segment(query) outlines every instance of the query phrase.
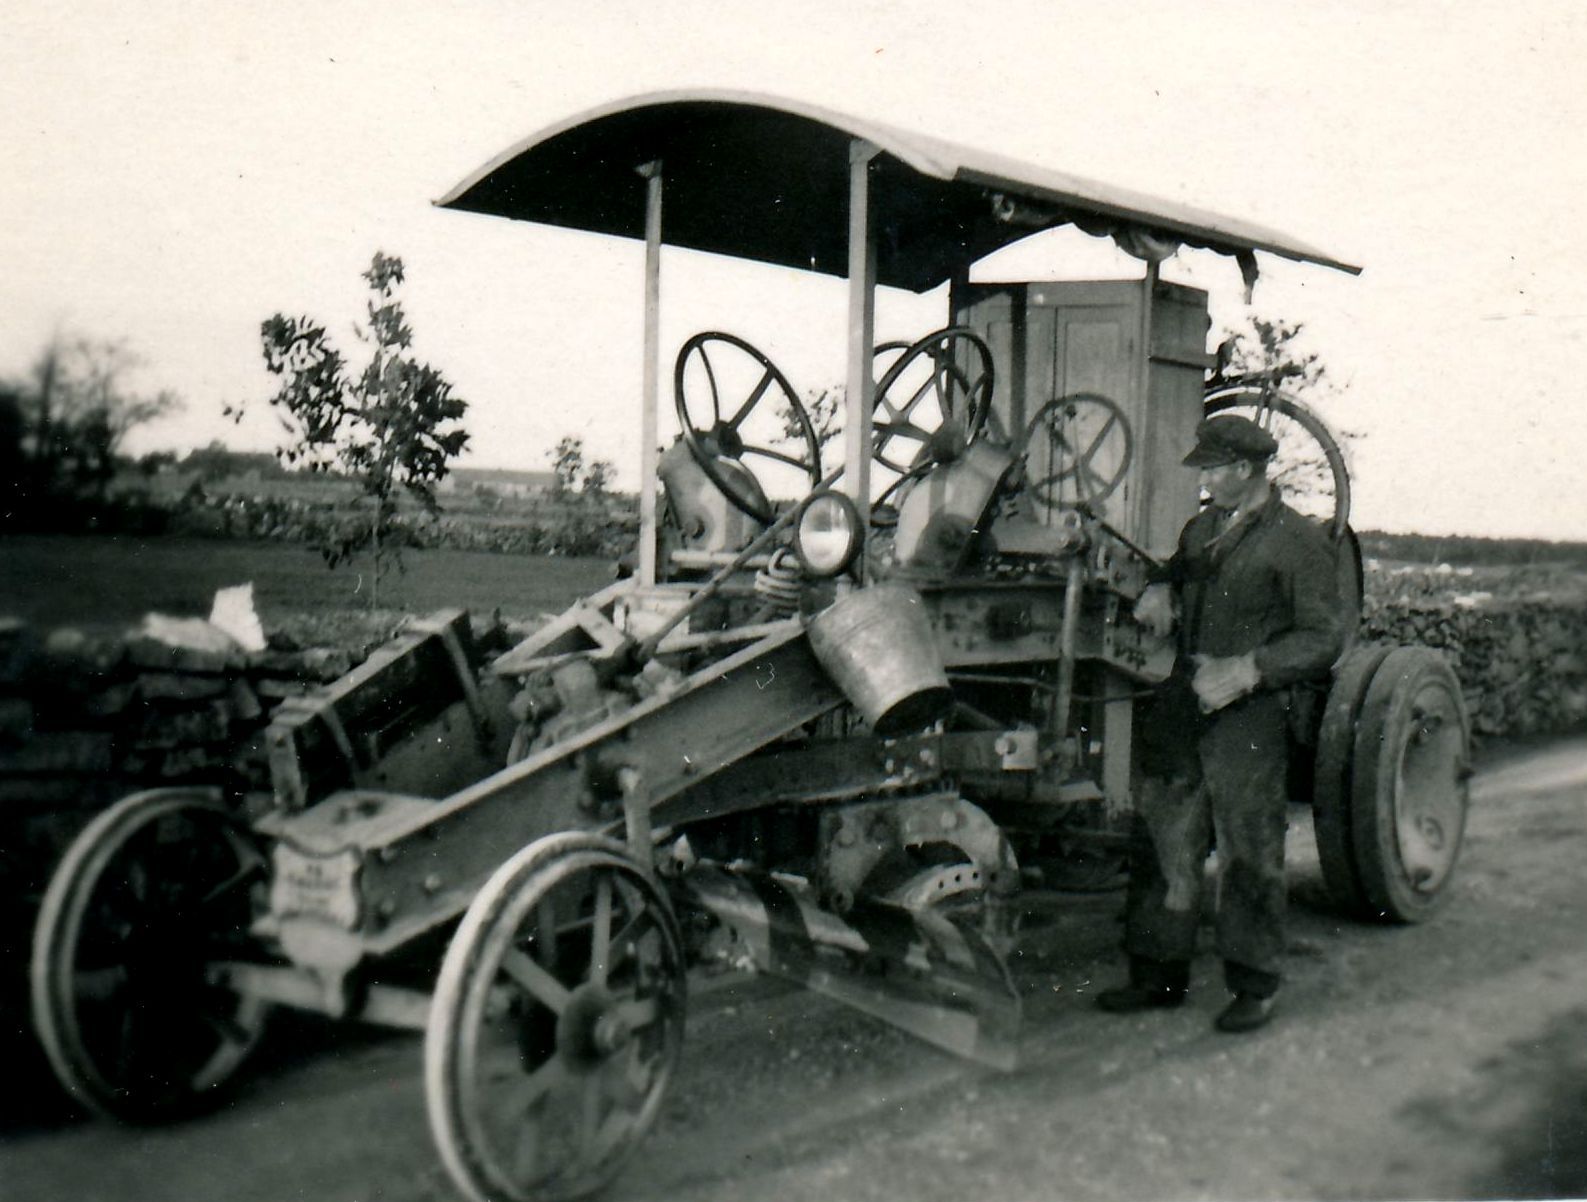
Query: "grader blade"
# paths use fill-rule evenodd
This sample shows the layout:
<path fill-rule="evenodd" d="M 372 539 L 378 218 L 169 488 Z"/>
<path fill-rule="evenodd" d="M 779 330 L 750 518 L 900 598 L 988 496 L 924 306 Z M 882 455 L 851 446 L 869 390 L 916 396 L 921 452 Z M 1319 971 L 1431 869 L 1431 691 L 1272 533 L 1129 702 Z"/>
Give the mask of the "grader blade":
<path fill-rule="evenodd" d="M 821 908 L 800 891 L 774 877 L 701 866 L 690 871 L 681 882 L 692 900 L 732 928 L 742 939 L 757 968 L 795 982 L 902 1029 L 944 1050 L 1006 1071 L 1016 1064 L 1022 1004 L 1005 964 L 984 938 L 937 913 L 862 899 L 843 917 Z"/>

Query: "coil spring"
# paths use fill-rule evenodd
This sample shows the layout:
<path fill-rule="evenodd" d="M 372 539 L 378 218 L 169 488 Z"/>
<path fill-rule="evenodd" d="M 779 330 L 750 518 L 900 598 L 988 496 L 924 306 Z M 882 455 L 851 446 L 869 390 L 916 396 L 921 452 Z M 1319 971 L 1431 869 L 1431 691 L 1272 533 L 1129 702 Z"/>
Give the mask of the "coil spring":
<path fill-rule="evenodd" d="M 802 581 L 802 574 L 797 558 L 789 548 L 783 547 L 774 552 L 766 565 L 757 571 L 752 590 L 762 603 L 763 610 L 771 617 L 781 619 L 798 614 Z"/>

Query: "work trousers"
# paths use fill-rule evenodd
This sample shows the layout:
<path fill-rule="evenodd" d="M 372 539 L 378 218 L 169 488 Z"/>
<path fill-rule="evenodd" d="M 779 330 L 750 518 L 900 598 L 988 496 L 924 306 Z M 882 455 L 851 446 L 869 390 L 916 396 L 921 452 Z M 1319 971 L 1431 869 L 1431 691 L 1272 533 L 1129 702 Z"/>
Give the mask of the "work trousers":
<path fill-rule="evenodd" d="M 1217 849 L 1216 946 L 1225 963 L 1226 982 L 1231 991 L 1267 996 L 1278 988 L 1286 899 L 1284 859 L 1289 738 L 1283 699 L 1276 693 L 1258 693 L 1195 723 L 1195 729 L 1183 731 L 1186 752 L 1149 767 L 1138 793 L 1131 845 L 1131 870 L 1126 902 L 1125 949 L 1140 974 L 1181 979 L 1193 952 L 1202 905 L 1205 862 L 1215 840 Z"/>

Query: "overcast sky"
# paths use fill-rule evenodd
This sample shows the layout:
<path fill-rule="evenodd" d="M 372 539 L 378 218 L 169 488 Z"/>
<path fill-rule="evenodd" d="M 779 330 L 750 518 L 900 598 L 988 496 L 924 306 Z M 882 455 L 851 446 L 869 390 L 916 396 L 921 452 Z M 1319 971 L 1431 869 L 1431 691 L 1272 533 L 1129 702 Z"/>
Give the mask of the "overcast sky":
<path fill-rule="evenodd" d="M 1256 310 L 1302 322 L 1342 389 L 1324 415 L 1355 432 L 1358 527 L 1587 539 L 1587 411 L 1581 383 L 1587 343 L 1587 87 L 1587 7 L 1564 0 L 1312 3 L 974 4 L 841 0 L 779 4 L 615 2 L 154 4 L 11 2 L 0 55 L 0 376 L 24 374 L 54 331 L 125 339 L 148 361 L 140 384 L 184 395 L 183 416 L 140 432 L 134 448 L 272 444 L 257 326 L 275 310 L 316 315 L 343 337 L 362 310 L 361 272 L 376 248 L 404 257 L 418 353 L 442 368 L 472 404 L 473 464 L 541 469 L 556 437 L 576 432 L 634 482 L 643 258 L 637 245 L 433 209 L 429 202 L 508 145 L 573 112 L 636 92 L 683 87 L 746 88 L 794 97 L 1268 224 L 1366 268 L 1362 277 L 1265 260 Z M 842 379 L 844 292 L 840 281 L 672 252 L 664 263 L 663 359 L 694 329 L 725 327 L 764 347 L 803 390 Z M 1028 247 L 1012 267 L 1032 278 L 1139 275 L 1139 265 L 1069 237 Z M 1194 251 L 1167 265 L 1164 275 L 1211 290 L 1220 321 L 1240 316 L 1239 274 L 1231 262 Z M 883 298 L 878 337 L 920 335 L 946 318 L 943 296 Z M 250 419 L 232 428 L 221 406 L 250 401 Z"/>

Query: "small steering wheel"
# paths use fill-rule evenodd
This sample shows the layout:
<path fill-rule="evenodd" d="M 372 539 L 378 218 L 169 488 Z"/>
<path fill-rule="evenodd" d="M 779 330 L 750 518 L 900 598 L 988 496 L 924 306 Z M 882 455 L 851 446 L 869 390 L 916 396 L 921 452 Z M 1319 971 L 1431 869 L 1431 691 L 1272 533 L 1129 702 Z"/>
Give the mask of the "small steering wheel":
<path fill-rule="evenodd" d="M 736 335 L 709 330 L 692 336 L 681 348 L 675 364 L 675 406 L 685 442 L 702 471 L 736 508 L 765 525 L 774 520 L 773 508 L 742 457 L 747 454 L 759 455 L 806 472 L 812 487 L 821 481 L 820 444 L 807 412 L 786 376 L 760 351 Z M 774 385 L 787 409 L 783 416 L 791 439 L 803 442 L 803 457 L 745 442 L 739 430 Z M 717 368 L 727 357 L 724 346 L 760 369 L 759 378 L 725 418 Z M 709 425 L 694 420 L 685 382 L 692 360 L 697 356 L 703 369 L 711 410 Z M 697 408 L 703 410 L 703 399 L 696 395 Z"/>
<path fill-rule="evenodd" d="M 1097 506 L 1122 486 L 1133 457 L 1133 433 L 1125 413 L 1117 403 L 1100 394 L 1081 392 L 1051 400 L 1040 408 L 1027 427 L 1023 440 L 1029 494 L 1047 507 Z M 1046 433 L 1048 454 L 1046 475 L 1037 475 L 1029 460 L 1039 433 Z M 1073 480 L 1074 498 L 1063 498 L 1063 485 Z"/>
<path fill-rule="evenodd" d="M 980 434 L 989 413 L 994 381 L 993 359 L 990 350 L 982 340 L 966 327 L 950 327 L 933 333 L 910 345 L 887 342 L 876 348 L 876 355 L 902 350 L 879 381 L 874 392 L 872 454 L 876 462 L 901 475 L 886 491 L 892 492 L 907 479 L 922 474 L 936 462 L 939 439 L 956 432 L 966 445 Z M 895 438 L 920 443 L 907 464 L 888 455 L 888 448 Z M 933 404 L 922 408 L 929 397 Z M 954 431 L 944 430 L 952 422 Z"/>

